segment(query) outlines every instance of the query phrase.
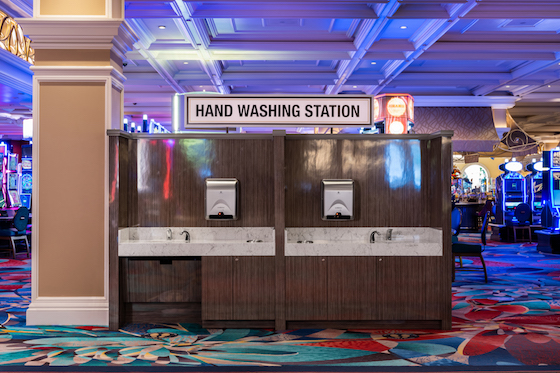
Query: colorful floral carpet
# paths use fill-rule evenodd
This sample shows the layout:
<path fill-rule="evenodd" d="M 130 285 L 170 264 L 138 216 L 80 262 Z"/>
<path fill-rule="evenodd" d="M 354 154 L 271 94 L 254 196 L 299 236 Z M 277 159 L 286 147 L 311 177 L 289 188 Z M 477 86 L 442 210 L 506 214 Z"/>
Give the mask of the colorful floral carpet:
<path fill-rule="evenodd" d="M 226 329 L 205 329 L 193 324 L 154 324 L 128 325 L 117 333 L 98 327 L 26 327 L 24 313 L 30 298 L 29 260 L 0 260 L 0 315 L 3 326 L 0 330 L 0 371 L 41 371 L 70 369 L 74 371 L 298 371 L 516 371 L 560 371 L 560 256 L 538 253 L 534 244 L 506 244 L 490 241 L 484 254 L 490 281 L 485 285 L 482 272 L 458 272 L 453 287 L 453 329 L 449 331 L 425 330 L 345 330 L 323 329 L 291 330 L 276 333 L 270 330 Z M 465 266 L 475 266 L 480 263 L 464 260 Z M 461 235 L 461 240 L 468 241 L 476 236 Z"/>

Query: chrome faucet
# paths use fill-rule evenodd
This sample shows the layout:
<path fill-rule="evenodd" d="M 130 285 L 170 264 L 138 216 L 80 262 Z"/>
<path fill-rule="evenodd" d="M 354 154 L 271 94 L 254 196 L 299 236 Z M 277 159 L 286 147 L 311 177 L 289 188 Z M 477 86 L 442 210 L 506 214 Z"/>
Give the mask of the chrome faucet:
<path fill-rule="evenodd" d="M 386 240 L 392 240 L 392 233 L 393 229 L 388 229 L 386 233 Z"/>
<path fill-rule="evenodd" d="M 170 228 L 168 228 L 166 233 L 167 237 L 167 240 L 171 240 L 172 238 L 172 229 Z"/>
<path fill-rule="evenodd" d="M 183 234 L 185 234 L 185 240 L 186 242 L 190 242 L 190 236 L 188 232 L 188 231 L 185 230 L 181 232 L 181 236 Z"/>
<path fill-rule="evenodd" d="M 375 241 L 375 234 L 379 234 L 379 232 L 377 231 L 373 231 L 370 236 L 370 243 L 374 243 Z"/>

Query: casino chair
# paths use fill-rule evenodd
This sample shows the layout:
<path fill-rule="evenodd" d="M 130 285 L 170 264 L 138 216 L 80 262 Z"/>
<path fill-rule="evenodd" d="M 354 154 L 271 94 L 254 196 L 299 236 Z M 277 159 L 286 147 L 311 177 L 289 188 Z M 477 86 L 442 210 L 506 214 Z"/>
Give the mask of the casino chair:
<path fill-rule="evenodd" d="M 452 210 L 451 217 L 452 241 L 452 243 L 458 242 L 458 235 L 460 232 L 460 228 L 462 220 L 462 213 L 460 209 L 456 207 Z"/>
<path fill-rule="evenodd" d="M 489 212 L 485 214 L 481 231 L 481 244 L 474 243 L 452 242 L 453 264 L 453 281 L 455 281 L 455 273 L 457 270 L 472 271 L 483 269 L 484 273 L 485 281 L 487 284 L 488 280 L 486 266 L 482 254 L 486 245 L 486 235 L 488 226 Z M 482 268 L 478 267 L 474 268 L 463 268 L 462 257 L 477 257 L 481 260 Z M 455 258 L 459 257 L 460 263 L 460 267 L 456 268 Z"/>
<path fill-rule="evenodd" d="M 12 227 L 5 229 L 0 229 L 0 240 L 6 240 L 10 242 L 10 247 L 13 253 L 14 260 L 17 254 L 16 245 L 17 241 L 24 241 L 27 255 L 29 259 L 29 244 L 27 238 L 27 225 L 29 218 L 29 210 L 25 207 L 20 207 L 17 211 L 13 219 L 12 223 Z"/>
<path fill-rule="evenodd" d="M 531 230 L 530 226 L 532 222 L 532 210 L 529 204 L 522 203 L 515 207 L 514 215 L 517 220 L 517 223 L 512 224 L 513 236 L 513 241 L 517 243 L 517 233 L 520 229 L 523 232 L 527 232 L 529 241 L 532 243 Z"/>

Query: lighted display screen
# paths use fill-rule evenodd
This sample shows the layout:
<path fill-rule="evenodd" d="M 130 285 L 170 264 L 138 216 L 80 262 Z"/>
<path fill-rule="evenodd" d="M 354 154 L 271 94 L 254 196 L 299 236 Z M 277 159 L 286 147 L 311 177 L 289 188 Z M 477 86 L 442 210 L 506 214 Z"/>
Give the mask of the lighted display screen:
<path fill-rule="evenodd" d="M 8 186 L 8 190 L 17 190 L 17 183 L 18 175 L 14 173 L 8 173 L 7 178 Z"/>
<path fill-rule="evenodd" d="M 519 201 L 520 202 L 505 202 L 506 209 L 507 208 L 513 208 L 517 207 L 520 203 L 523 203 Z"/>
<path fill-rule="evenodd" d="M 505 185 L 505 190 L 508 192 L 521 192 L 522 190 L 522 180 L 517 179 L 515 180 L 505 180 L 506 184 Z"/>
<path fill-rule="evenodd" d="M 560 167 L 560 151 L 556 150 L 555 150 L 551 152 L 551 161 L 552 159 L 551 166 L 552 168 L 556 168 Z"/>
<path fill-rule="evenodd" d="M 533 204 L 534 208 L 537 209 L 541 209 L 542 207 L 542 202 L 540 201 L 535 201 Z"/>

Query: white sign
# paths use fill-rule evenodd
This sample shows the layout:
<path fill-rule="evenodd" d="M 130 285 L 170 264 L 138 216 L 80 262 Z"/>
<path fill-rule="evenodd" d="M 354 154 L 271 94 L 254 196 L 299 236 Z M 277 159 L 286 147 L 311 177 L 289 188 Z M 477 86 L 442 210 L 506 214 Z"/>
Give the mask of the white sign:
<path fill-rule="evenodd" d="M 372 124 L 371 111 L 372 102 L 370 97 L 357 98 L 353 97 L 253 97 L 192 97 L 186 96 L 186 107 L 187 113 L 184 127 L 195 125 L 220 125 L 243 126 L 276 124 L 286 126 L 296 126 L 368 125 Z"/>

